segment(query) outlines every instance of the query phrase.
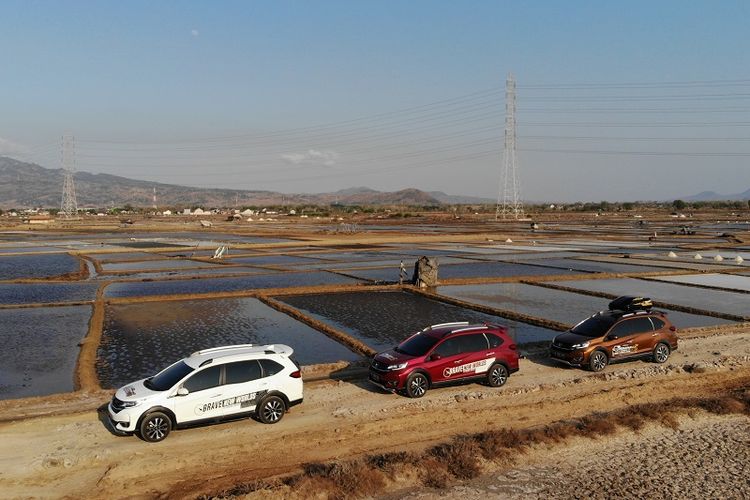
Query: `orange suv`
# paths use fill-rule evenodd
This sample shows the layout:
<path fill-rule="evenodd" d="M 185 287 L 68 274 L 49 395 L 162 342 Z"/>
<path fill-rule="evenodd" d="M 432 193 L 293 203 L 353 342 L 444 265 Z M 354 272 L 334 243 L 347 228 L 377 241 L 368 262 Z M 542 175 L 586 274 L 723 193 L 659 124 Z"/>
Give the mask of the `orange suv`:
<path fill-rule="evenodd" d="M 622 296 L 610 302 L 608 311 L 602 311 L 581 322 L 568 331 L 555 337 L 550 348 L 550 355 L 552 359 L 574 366 L 586 367 L 595 372 L 603 370 L 610 362 L 639 357 L 650 357 L 657 363 L 664 363 L 672 351 L 677 349 L 677 340 L 676 329 L 666 317 L 666 313 L 652 310 L 652 303 L 650 299 L 642 297 Z"/>

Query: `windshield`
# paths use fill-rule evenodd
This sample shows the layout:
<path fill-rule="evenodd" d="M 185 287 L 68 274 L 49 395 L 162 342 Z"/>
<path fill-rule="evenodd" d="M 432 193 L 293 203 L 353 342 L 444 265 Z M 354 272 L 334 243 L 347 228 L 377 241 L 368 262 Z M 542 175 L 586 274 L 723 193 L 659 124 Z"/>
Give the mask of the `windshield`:
<path fill-rule="evenodd" d="M 144 384 L 148 389 L 156 391 L 164 391 L 170 389 L 178 382 L 194 370 L 183 361 L 179 361 L 152 377 L 144 381 Z"/>
<path fill-rule="evenodd" d="M 440 340 L 434 337 L 420 332 L 405 341 L 395 348 L 395 351 L 412 356 L 423 356 Z"/>
<path fill-rule="evenodd" d="M 614 323 L 614 319 L 606 316 L 595 315 L 583 321 L 571 329 L 571 332 L 580 335 L 593 338 L 603 336 Z"/>

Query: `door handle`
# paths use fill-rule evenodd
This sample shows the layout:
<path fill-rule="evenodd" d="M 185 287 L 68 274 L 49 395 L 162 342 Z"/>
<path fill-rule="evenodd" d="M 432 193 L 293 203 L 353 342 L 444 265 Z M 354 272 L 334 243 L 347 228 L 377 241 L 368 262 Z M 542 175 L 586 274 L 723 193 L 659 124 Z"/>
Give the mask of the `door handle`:
<path fill-rule="evenodd" d="M 496 355 L 495 354 L 495 352 L 491 352 L 489 354 L 488 352 L 485 356 L 487 357 Z"/>
<path fill-rule="evenodd" d="M 209 398 L 214 398 L 222 396 L 222 394 L 220 393 L 218 394 L 213 395 Z"/>
<path fill-rule="evenodd" d="M 464 360 L 458 360 L 454 361 L 454 364 L 458 364 L 462 362 Z"/>

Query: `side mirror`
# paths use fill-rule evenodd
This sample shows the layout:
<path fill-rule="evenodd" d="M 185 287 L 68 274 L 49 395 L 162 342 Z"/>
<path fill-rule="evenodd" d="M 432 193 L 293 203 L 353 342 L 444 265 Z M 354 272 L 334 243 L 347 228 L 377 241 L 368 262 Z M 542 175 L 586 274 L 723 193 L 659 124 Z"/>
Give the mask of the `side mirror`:
<path fill-rule="evenodd" d="M 610 334 L 605 337 L 605 340 L 615 340 L 619 338 L 619 336 L 615 334 Z"/>
<path fill-rule="evenodd" d="M 189 394 L 189 390 L 184 387 L 181 387 L 177 390 L 176 395 L 179 396 L 186 396 Z"/>
<path fill-rule="evenodd" d="M 434 353 L 430 355 L 430 361 L 436 361 L 441 359 L 443 357 L 438 353 Z"/>

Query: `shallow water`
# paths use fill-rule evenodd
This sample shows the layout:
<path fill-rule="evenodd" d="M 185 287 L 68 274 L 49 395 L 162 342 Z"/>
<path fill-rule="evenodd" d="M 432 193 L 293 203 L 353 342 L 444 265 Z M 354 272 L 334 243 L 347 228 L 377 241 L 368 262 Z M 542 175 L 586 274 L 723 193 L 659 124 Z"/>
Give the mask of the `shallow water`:
<path fill-rule="evenodd" d="M 89 282 L 79 283 L 0 283 L 0 304 L 6 305 L 13 304 L 78 302 L 94 300 L 96 296 L 97 284 Z"/>
<path fill-rule="evenodd" d="M 565 275 L 582 273 L 555 268 L 547 268 L 536 266 L 512 263 L 488 261 L 483 262 L 441 265 L 438 270 L 438 279 L 482 277 L 540 276 Z M 384 268 L 382 269 L 357 269 L 347 270 L 346 274 L 359 278 L 375 281 L 398 281 L 398 268 Z M 407 266 L 410 277 L 414 266 Z"/>
<path fill-rule="evenodd" d="M 168 259 L 161 259 L 159 260 L 150 260 L 130 262 L 105 263 L 101 265 L 103 272 L 111 271 L 111 272 L 147 270 L 180 269 L 191 268 L 207 268 L 219 266 L 221 264 L 216 264 L 192 260 Z"/>
<path fill-rule="evenodd" d="M 551 339 L 557 332 L 491 315 L 485 314 L 444 303 L 406 292 L 350 292 L 277 297 L 277 299 L 303 311 L 319 320 L 329 324 L 353 336 L 376 350 L 385 350 L 397 344 L 413 333 L 429 325 L 454 321 L 485 322 L 495 322 L 506 326 L 517 342 L 521 343 Z"/>
<path fill-rule="evenodd" d="M 74 387 L 74 372 L 79 352 L 78 343 L 86 336 L 91 312 L 91 306 L 69 306 L 65 307 L 6 309 L 0 310 L 0 339 L 5 353 L 3 362 L 0 366 L 0 399 L 9 399 L 58 393 L 72 391 Z"/>
<path fill-rule="evenodd" d="M 678 283 L 685 283 L 709 286 L 714 287 L 746 291 L 750 292 L 750 277 L 724 274 L 692 274 L 688 275 L 670 276 L 659 277 L 657 280 Z"/>
<path fill-rule="evenodd" d="M 584 280 L 572 281 L 560 281 L 552 283 L 577 289 L 603 292 L 618 295 L 636 295 L 649 297 L 657 301 L 746 317 L 750 317 L 750 294 L 736 293 L 718 290 L 709 290 L 663 282 L 648 281 L 631 278 L 621 279 Z"/>
<path fill-rule="evenodd" d="M 136 272 L 124 274 L 119 273 L 116 278 L 139 279 L 150 280 L 166 278 L 185 278 L 190 277 L 213 276 L 245 275 L 258 274 L 268 274 L 281 273 L 282 271 L 246 266 L 217 266 L 209 268 L 200 268 L 178 269 L 148 272 Z M 100 276 L 101 279 L 111 280 L 114 277 L 111 275 Z"/>
<path fill-rule="evenodd" d="M 228 262 L 235 264 L 264 265 L 272 265 L 292 267 L 298 264 L 311 264 L 325 262 L 321 260 L 314 258 L 291 255 L 260 255 L 262 256 L 241 257 L 224 259 Z"/>
<path fill-rule="evenodd" d="M 546 266 L 551 266 L 559 268 L 580 271 L 600 273 L 633 273 L 654 272 L 667 269 L 654 266 L 643 266 L 631 264 L 585 260 L 568 258 L 553 258 L 551 259 L 545 259 L 535 260 L 534 263 Z"/>
<path fill-rule="evenodd" d="M 610 300 L 602 298 L 519 283 L 496 283 L 498 284 L 440 286 L 437 290 L 439 294 L 477 304 L 498 308 L 573 325 L 601 310 L 607 310 Z M 731 321 L 709 316 L 697 315 L 676 311 L 661 309 L 668 313 L 671 320 L 678 328 L 699 327 L 733 323 Z"/>
<path fill-rule="evenodd" d="M 238 277 L 212 278 L 146 282 L 129 282 L 113 283 L 105 288 L 105 297 L 127 297 L 157 295 L 210 293 L 212 292 L 236 291 L 271 288 L 304 287 L 319 285 L 342 284 L 355 284 L 358 280 L 322 271 L 320 272 L 294 273 L 280 273 Z"/>
<path fill-rule="evenodd" d="M 58 276 L 64 274 L 76 272 L 80 271 L 80 261 L 76 257 L 66 254 L 39 254 L 33 255 L 4 256 L 0 257 L 0 279 L 5 280 L 28 278 L 44 278 Z"/>
<path fill-rule="evenodd" d="M 115 388 L 144 377 L 152 375 L 169 364 L 198 350 L 217 346 L 252 343 L 257 344 L 280 343 L 290 345 L 294 350 L 294 358 L 303 365 L 360 359 L 358 355 L 319 332 L 279 312 L 252 298 L 178 301 L 107 306 L 103 334 L 96 366 L 103 387 Z"/>

